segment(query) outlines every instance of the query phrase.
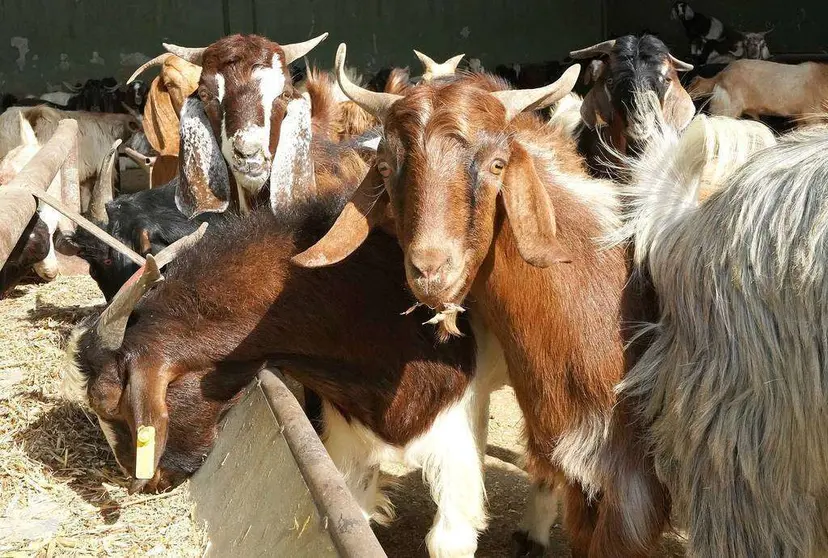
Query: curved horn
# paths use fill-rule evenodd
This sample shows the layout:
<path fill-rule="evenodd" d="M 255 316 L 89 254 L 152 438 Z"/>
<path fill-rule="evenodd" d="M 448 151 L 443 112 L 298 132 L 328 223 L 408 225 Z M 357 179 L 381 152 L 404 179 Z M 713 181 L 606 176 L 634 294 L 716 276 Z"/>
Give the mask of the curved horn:
<path fill-rule="evenodd" d="M 370 91 L 359 86 L 350 81 L 345 71 L 345 61 L 347 48 L 345 43 L 341 43 L 338 48 L 335 63 L 335 69 L 338 83 L 345 95 L 358 105 L 380 120 L 384 118 L 392 104 L 404 96 L 388 93 L 383 93 Z"/>
<path fill-rule="evenodd" d="M 163 64 L 171 57 L 175 55 L 169 52 L 168 52 L 160 55 L 150 60 L 139 67 L 130 77 L 126 83 L 129 84 L 135 80 L 138 76 L 148 69 L 152 67 L 164 65 Z"/>
<path fill-rule="evenodd" d="M 533 89 L 499 91 L 490 93 L 503 104 L 506 109 L 506 119 L 510 120 L 522 112 L 529 109 L 534 110 L 545 108 L 568 94 L 576 84 L 581 68 L 579 64 L 575 64 L 566 70 L 562 76 L 555 82 L 544 87 Z"/>
<path fill-rule="evenodd" d="M 62 83 L 65 88 L 70 92 L 75 93 L 77 93 L 81 91 L 83 87 L 83 85 L 77 85 L 69 84 L 68 82 L 64 81 Z"/>
<path fill-rule="evenodd" d="M 574 59 L 580 59 L 589 58 L 601 55 L 609 55 L 617 40 L 611 39 L 586 48 L 573 51 L 570 52 L 570 57 Z"/>
<path fill-rule="evenodd" d="M 167 43 L 162 43 L 162 46 L 169 52 L 195 65 L 201 65 L 204 52 L 208 47 L 193 48 L 183 47 Z"/>
<path fill-rule="evenodd" d="M 113 199 L 113 189 L 114 169 L 117 158 L 117 153 L 122 140 L 118 139 L 113 144 L 103 161 L 99 170 L 97 179 L 95 183 L 89 205 L 89 212 L 92 218 L 99 223 L 108 224 L 108 215 L 106 211 L 106 204 Z"/>
<path fill-rule="evenodd" d="M 413 51 L 423 65 L 423 77 L 426 81 L 443 76 L 454 75 L 457 67 L 460 62 L 465 55 L 463 54 L 458 54 L 442 63 L 438 63 L 426 55 L 416 50 Z"/>
<path fill-rule="evenodd" d="M 284 45 L 280 45 L 285 55 L 285 64 L 288 65 L 304 56 L 320 43 L 327 38 L 328 33 L 326 32 L 314 38 L 303 42 Z"/>
<path fill-rule="evenodd" d="M 112 92 L 117 91 L 120 87 L 120 85 L 117 81 L 114 86 L 103 86 L 104 90 L 108 92 Z"/>
<path fill-rule="evenodd" d="M 695 67 L 691 64 L 682 61 L 678 59 L 671 54 L 669 56 L 672 63 L 674 67 L 677 71 L 690 71 Z"/>
<path fill-rule="evenodd" d="M 141 268 L 124 284 L 98 319 L 95 327 L 103 348 L 114 351 L 120 348 L 123 341 L 128 319 L 137 304 L 146 292 L 158 281 L 164 279 L 153 256 L 148 253 L 145 265 Z"/>

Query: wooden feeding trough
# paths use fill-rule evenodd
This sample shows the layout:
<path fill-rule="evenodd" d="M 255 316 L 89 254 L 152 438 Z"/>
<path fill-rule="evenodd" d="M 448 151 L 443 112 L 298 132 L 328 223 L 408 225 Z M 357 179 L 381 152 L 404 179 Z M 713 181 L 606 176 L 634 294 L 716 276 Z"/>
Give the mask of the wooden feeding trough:
<path fill-rule="evenodd" d="M 238 404 L 234 406 L 222 422 L 217 440 L 210 454 L 191 482 L 191 492 L 196 505 L 195 518 L 206 522 L 209 540 L 206 556 L 261 556 L 378 558 L 386 556 L 300 405 L 277 370 L 264 369 Z"/>

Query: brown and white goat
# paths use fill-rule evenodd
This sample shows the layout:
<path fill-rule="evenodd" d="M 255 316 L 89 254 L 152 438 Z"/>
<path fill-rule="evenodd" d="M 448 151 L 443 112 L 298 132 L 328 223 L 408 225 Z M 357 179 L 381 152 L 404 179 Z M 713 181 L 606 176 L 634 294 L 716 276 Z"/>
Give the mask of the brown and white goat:
<path fill-rule="evenodd" d="M 153 478 L 133 481 L 132 490 L 165 489 L 196 471 L 216 439 L 218 421 L 266 361 L 285 370 L 324 399 L 325 444 L 366 515 L 380 521 L 389 507 L 379 491 L 379 461 L 396 458 L 421 468 L 439 510 L 426 542 L 431 557 L 473 556 L 478 533 L 486 525 L 482 462 L 485 445 L 489 391 L 506 375 L 498 343 L 485 335 L 469 336 L 439 345 L 419 324 L 428 317 L 420 310 L 415 317 L 399 315 L 412 302 L 405 283 L 402 255 L 392 236 L 375 232 L 347 263 L 321 271 L 293 267 L 289 258 L 320 237 L 340 211 L 345 198 L 295 205 L 288 213 L 275 215 L 266 209 L 210 227 L 201 242 L 170 264 L 164 279 L 135 306 L 142 293 L 159 277 L 153 259 L 127 284 L 96 323 L 85 323 L 72 337 L 74 370 L 66 377 L 95 412 L 118 461 L 127 474 L 135 476 L 136 430 L 144 425 L 156 428 Z"/>
<path fill-rule="evenodd" d="M 327 33 L 301 43 L 281 45 L 256 35 L 231 35 L 203 48 L 187 48 L 165 44 L 165 49 L 202 68 L 196 97 L 190 97 L 181 109 L 181 127 L 179 208 L 188 215 L 209 211 L 225 211 L 233 195 L 243 213 L 256 203 L 269 185 L 272 206 L 314 193 L 313 166 L 309 153 L 312 134 L 309 103 L 293 87 L 288 65 L 306 54 L 326 37 Z M 228 166 L 236 187 L 229 189 Z"/>
<path fill-rule="evenodd" d="M 734 117 L 746 115 L 757 119 L 761 116 L 776 116 L 797 118 L 807 125 L 809 116 L 825 113 L 828 105 L 828 64 L 809 62 L 793 65 L 757 60 L 737 60 L 728 65 L 723 71 L 711 78 L 695 77 L 690 86 L 690 93 L 694 98 L 710 96 L 709 110 L 711 114 Z"/>
<path fill-rule="evenodd" d="M 201 72 L 200 66 L 193 64 L 171 53 L 165 53 L 145 63 L 134 72 L 127 83 L 131 83 L 142 73 L 152 67 L 161 66 L 160 74 L 152 81 L 143 115 L 143 128 L 150 145 L 159 155 L 152 169 L 152 185 L 164 185 L 178 175 L 178 169 L 180 113 L 186 99 L 197 89 Z"/>
<path fill-rule="evenodd" d="M 554 506 L 554 488 L 564 476 L 567 484 L 566 517 L 575 556 L 637 556 L 651 552 L 667 520 L 669 503 L 629 420 L 628 405 L 615 396 L 614 387 L 628 367 L 626 319 L 639 319 L 643 310 L 628 285 L 627 263 L 623 248 L 601 250 L 594 239 L 617 226 L 615 197 L 611 183 L 589 179 L 572 140 L 557 127 L 549 127 L 529 112 L 547 106 L 569 93 L 578 77 L 578 66 L 571 67 L 560 80 L 542 89 L 511 91 L 500 81 L 482 74 L 420 85 L 404 97 L 370 92 L 349 83 L 343 73 L 345 45 L 337 53 L 337 76 L 345 93 L 383 121 L 384 134 L 375 165 L 325 238 L 294 259 L 301 265 L 316 267 L 337 263 L 357 248 L 389 209 L 395 221 L 398 240 L 403 250 L 408 285 L 419 301 L 438 311 L 436 318 L 451 333 L 459 306 L 465 300 L 502 343 L 511 382 L 524 415 L 527 443 L 526 468 L 536 485 L 520 536 L 526 553 L 548 544 Z"/>

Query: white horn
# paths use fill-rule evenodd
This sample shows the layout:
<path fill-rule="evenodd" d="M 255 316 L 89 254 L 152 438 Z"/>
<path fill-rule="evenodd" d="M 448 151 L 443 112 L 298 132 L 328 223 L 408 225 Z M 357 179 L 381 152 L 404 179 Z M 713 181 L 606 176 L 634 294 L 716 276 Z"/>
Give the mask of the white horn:
<path fill-rule="evenodd" d="M 297 60 L 303 57 L 320 43 L 327 38 L 328 33 L 326 32 L 312 39 L 303 42 L 284 45 L 280 45 L 285 55 L 285 64 L 288 65 Z"/>
<path fill-rule="evenodd" d="M 169 52 L 195 65 L 201 65 L 204 52 L 207 47 L 193 48 L 183 47 L 172 44 L 162 43 L 163 47 Z"/>
<path fill-rule="evenodd" d="M 490 93 L 503 104 L 506 109 L 506 119 L 510 120 L 522 112 L 529 110 L 537 110 L 547 107 L 571 92 L 577 81 L 580 71 L 580 64 L 575 64 L 566 70 L 562 76 L 555 82 L 544 87 L 532 89 L 499 91 Z"/>

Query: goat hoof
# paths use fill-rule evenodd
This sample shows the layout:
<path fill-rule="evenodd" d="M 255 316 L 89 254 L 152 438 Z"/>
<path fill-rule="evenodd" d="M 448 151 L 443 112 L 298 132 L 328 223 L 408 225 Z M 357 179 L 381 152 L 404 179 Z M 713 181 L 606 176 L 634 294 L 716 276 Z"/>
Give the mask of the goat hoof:
<path fill-rule="evenodd" d="M 539 543 L 530 539 L 528 533 L 523 531 L 515 531 L 512 536 L 515 550 L 514 555 L 517 558 L 542 558 L 546 551 L 546 547 Z"/>

